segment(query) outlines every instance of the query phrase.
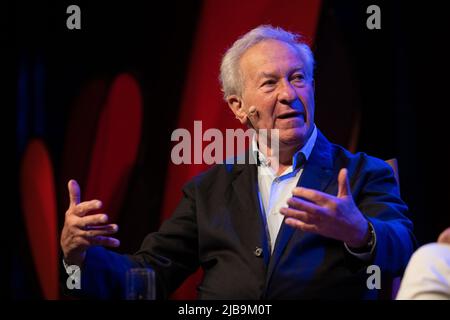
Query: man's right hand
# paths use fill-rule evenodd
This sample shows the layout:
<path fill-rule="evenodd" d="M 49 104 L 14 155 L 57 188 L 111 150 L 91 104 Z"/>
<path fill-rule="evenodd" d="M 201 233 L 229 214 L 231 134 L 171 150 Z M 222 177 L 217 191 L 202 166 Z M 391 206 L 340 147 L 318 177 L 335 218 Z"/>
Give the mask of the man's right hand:
<path fill-rule="evenodd" d="M 78 184 L 75 180 L 68 181 L 68 187 L 70 199 L 70 204 L 68 209 L 65 214 L 65 221 L 61 236 L 60 242 L 64 256 L 64 261 L 70 265 L 77 265 L 81 267 L 84 261 L 87 249 L 91 246 L 100 245 L 110 247 L 117 247 L 121 244 L 119 240 L 108 236 L 117 232 L 119 227 L 115 224 L 107 224 L 109 217 L 105 214 L 88 214 L 95 210 L 101 209 L 102 205 L 101 201 L 97 200 L 93 200 L 80 203 L 80 188 Z"/>

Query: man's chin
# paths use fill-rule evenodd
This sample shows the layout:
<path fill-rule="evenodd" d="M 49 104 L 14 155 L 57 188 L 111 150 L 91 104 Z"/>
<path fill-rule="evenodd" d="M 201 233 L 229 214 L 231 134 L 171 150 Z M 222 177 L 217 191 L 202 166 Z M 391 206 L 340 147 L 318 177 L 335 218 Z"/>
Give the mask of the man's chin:
<path fill-rule="evenodd" d="M 280 130 L 279 137 L 280 146 L 284 145 L 287 146 L 303 146 L 307 139 L 307 130 L 306 128 L 298 129 Z"/>
<path fill-rule="evenodd" d="M 280 139 L 280 149 L 286 148 L 287 147 L 291 148 L 292 147 L 297 147 L 301 148 L 306 142 L 305 138 L 303 137 L 295 137 L 297 138 L 292 138 Z"/>

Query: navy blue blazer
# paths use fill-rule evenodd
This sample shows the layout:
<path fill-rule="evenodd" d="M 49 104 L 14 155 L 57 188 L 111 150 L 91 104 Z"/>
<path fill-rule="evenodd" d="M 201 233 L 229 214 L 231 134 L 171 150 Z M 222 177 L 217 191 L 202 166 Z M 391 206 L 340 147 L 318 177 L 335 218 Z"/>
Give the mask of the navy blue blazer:
<path fill-rule="evenodd" d="M 150 234 L 145 238 L 139 251 L 132 255 L 121 255 L 100 247 L 89 248 L 82 272 L 82 293 L 89 297 L 103 298 L 123 297 L 126 270 L 132 266 L 151 266 L 157 273 L 157 297 L 166 298 L 192 273 L 199 267 L 204 269 L 204 277 L 198 288 L 198 298 L 203 299 L 373 299 L 379 296 L 379 290 L 367 288 L 367 267 L 373 264 L 379 266 L 383 280 L 390 279 L 402 273 L 415 247 L 412 222 L 406 217 L 408 208 L 400 198 L 398 186 L 391 167 L 383 161 L 362 153 L 352 154 L 340 146 L 332 144 L 319 132 L 316 142 L 297 185 L 322 191 L 332 195 L 337 195 L 337 176 L 340 168 L 347 168 L 353 197 L 359 209 L 374 226 L 377 243 L 372 259 L 364 261 L 350 254 L 340 241 L 295 229 L 283 223 L 277 238 L 273 254 L 269 250 L 267 232 L 257 196 L 257 166 L 251 164 L 217 165 L 187 183 L 183 190 L 183 197 L 172 217 L 163 223 L 159 231 Z"/>

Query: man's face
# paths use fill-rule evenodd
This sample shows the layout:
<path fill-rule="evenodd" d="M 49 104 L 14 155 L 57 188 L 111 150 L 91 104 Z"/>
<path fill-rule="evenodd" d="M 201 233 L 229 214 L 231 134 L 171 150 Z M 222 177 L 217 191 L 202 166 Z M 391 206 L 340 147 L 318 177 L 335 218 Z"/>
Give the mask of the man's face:
<path fill-rule="evenodd" d="M 229 104 L 233 111 L 242 122 L 251 125 L 256 129 L 279 129 L 280 141 L 280 146 L 303 146 L 312 131 L 314 120 L 314 87 L 313 80 L 306 77 L 303 61 L 296 49 L 284 42 L 273 40 L 265 40 L 248 49 L 240 59 L 240 69 L 243 82 L 243 88 L 242 97 L 234 99 L 229 99 Z M 256 116 L 252 117 L 250 124 L 248 119 L 239 116 L 246 114 L 251 106 L 256 107 Z"/>

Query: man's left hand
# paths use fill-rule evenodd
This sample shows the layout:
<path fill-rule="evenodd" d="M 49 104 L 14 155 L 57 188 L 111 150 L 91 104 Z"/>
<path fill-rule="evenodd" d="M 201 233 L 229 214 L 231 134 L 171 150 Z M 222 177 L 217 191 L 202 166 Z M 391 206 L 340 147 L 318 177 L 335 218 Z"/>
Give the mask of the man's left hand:
<path fill-rule="evenodd" d="M 349 183 L 347 169 L 341 169 L 338 176 L 338 193 L 336 197 L 316 190 L 300 187 L 294 188 L 292 192 L 293 197 L 288 199 L 289 208 L 283 208 L 279 211 L 286 216 L 285 223 L 291 226 L 307 232 L 311 232 L 319 234 L 323 236 L 343 241 L 351 248 L 359 248 L 363 247 L 367 244 L 369 237 L 369 231 L 368 222 L 355 204 L 353 200 Z"/>

